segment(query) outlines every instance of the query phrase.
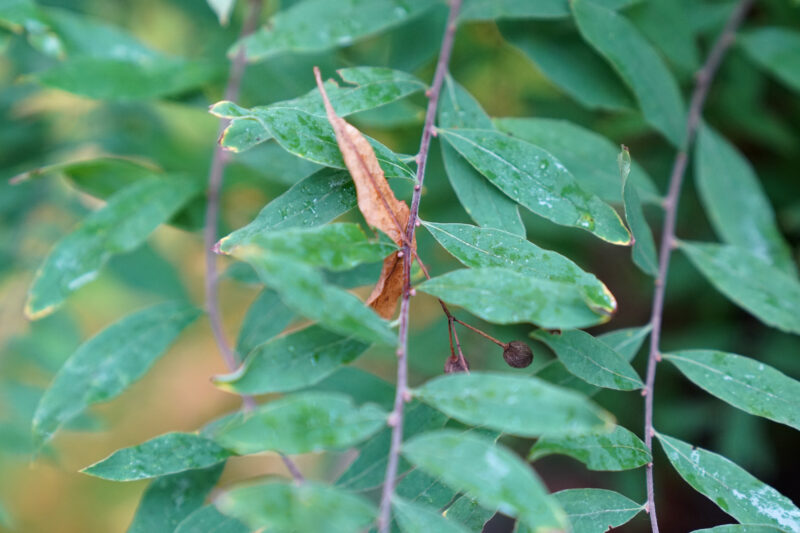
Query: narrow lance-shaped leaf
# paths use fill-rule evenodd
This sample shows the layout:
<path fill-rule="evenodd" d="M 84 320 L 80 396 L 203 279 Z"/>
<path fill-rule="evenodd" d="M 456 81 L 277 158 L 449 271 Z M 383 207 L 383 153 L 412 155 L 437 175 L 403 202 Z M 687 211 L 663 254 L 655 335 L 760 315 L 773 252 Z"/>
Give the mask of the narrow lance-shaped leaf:
<path fill-rule="evenodd" d="M 751 165 L 737 150 L 718 133 L 704 125 L 698 133 L 696 163 L 696 178 L 701 200 L 717 235 L 727 243 L 745 248 L 788 274 L 796 277 L 797 273 L 790 248 L 779 231 L 772 208 Z"/>
<path fill-rule="evenodd" d="M 677 471 L 690 485 L 714 502 L 724 511 L 742 523 L 771 524 L 789 531 L 800 531 L 800 510 L 790 500 L 759 480 L 725 457 L 662 434 L 656 433 L 668 458 Z"/>
<path fill-rule="evenodd" d="M 276 400 L 260 407 L 240 417 L 236 417 L 213 432 L 213 439 L 226 448 L 241 454 L 249 454 L 267 451 L 276 451 L 289 454 L 303 453 L 332 448 L 337 449 L 347 447 L 367 438 L 379 430 L 385 423 L 387 414 L 372 403 L 357 408 L 348 396 L 314 392 L 306 392 Z"/>
<path fill-rule="evenodd" d="M 143 243 L 156 227 L 166 221 L 199 191 L 199 185 L 193 181 L 175 176 L 165 178 L 155 177 L 140 180 L 112 195 L 105 206 L 87 216 L 76 230 L 58 242 L 39 269 L 29 291 L 25 312 L 29 318 L 36 319 L 47 315 L 56 309 L 70 294 L 96 277 L 99 270 L 113 254 L 123 253 L 134 249 Z"/>
<path fill-rule="evenodd" d="M 335 371 L 342 365 L 353 361 L 367 349 L 369 345 L 356 339 L 336 334 L 317 326 L 311 326 L 265 342 L 255 347 L 249 353 L 242 366 L 233 373 L 217 376 L 213 380 L 215 385 L 221 389 L 240 394 L 261 394 L 296 390 L 318 382 Z"/>
<path fill-rule="evenodd" d="M 426 533 L 434 531 L 444 533 L 467 533 L 467 530 L 457 523 L 444 517 L 438 510 L 406 500 L 395 495 L 392 501 L 392 505 L 396 519 L 403 533 Z"/>
<path fill-rule="evenodd" d="M 513 517 L 517 517 L 538 532 L 568 529 L 568 522 L 564 512 L 552 497 L 548 495 L 546 489 L 528 465 L 507 449 L 484 437 L 450 430 L 444 430 L 425 434 L 404 443 L 402 451 L 406 458 L 428 473 L 441 479 L 454 488 L 465 492 L 488 508 L 497 508 L 503 513 Z"/>
<path fill-rule="evenodd" d="M 40 443 L 47 442 L 58 428 L 82 412 L 90 405 L 110 400 L 120 394 L 132 383 L 139 379 L 173 342 L 180 332 L 200 315 L 201 311 L 185 303 L 171 302 L 154 306 L 137 312 L 118 321 L 84 343 L 69 358 L 57 374 L 40 401 L 33 419 L 33 431 Z"/>
<path fill-rule="evenodd" d="M 531 144 L 495 130 L 463 129 L 438 129 L 439 134 L 464 157 L 474 167 L 507 196 L 539 215 L 561 225 L 581 228 L 613 244 L 627 245 L 630 241 L 630 236 L 616 212 L 595 195 L 581 188 L 569 171 L 551 154 Z"/>
<path fill-rule="evenodd" d="M 251 530 L 241 522 L 232 517 L 224 515 L 217 510 L 213 505 L 206 505 L 196 510 L 180 522 L 174 533 L 250 533 Z"/>
<path fill-rule="evenodd" d="M 644 509 L 644 505 L 639 504 L 616 492 L 602 489 L 568 489 L 553 494 L 553 498 L 561 505 L 568 517 L 573 533 L 606 533 L 609 529 L 618 527 L 626 523 Z"/>
<path fill-rule="evenodd" d="M 618 157 L 620 172 L 622 179 L 622 193 L 626 219 L 634 239 L 632 250 L 632 260 L 645 273 L 655 277 L 658 272 L 658 264 L 653 236 L 644 214 L 638 193 L 628 179 L 631 167 L 631 161 L 629 149 L 623 145 L 622 150 Z"/>
<path fill-rule="evenodd" d="M 443 514 L 449 520 L 460 523 L 466 527 L 468 531 L 483 531 L 485 525 L 495 514 L 494 509 L 488 509 L 475 500 L 465 495 L 461 495 L 447 508 Z"/>
<path fill-rule="evenodd" d="M 463 423 L 491 428 L 506 433 L 521 436 L 538 436 L 544 434 L 578 434 L 594 430 L 611 430 L 613 422 L 612 415 L 595 405 L 582 395 L 551 385 L 533 377 L 473 372 L 469 374 L 452 374 L 433 379 L 412 392 L 414 396 Z"/>
<path fill-rule="evenodd" d="M 688 378 L 696 384 L 710 393 L 728 403 L 751 414 L 764 417 L 800 430 L 800 383 L 777 370 L 760 362 L 736 354 L 707 350 L 688 350 L 663 355 L 672 363 Z"/>
<path fill-rule="evenodd" d="M 784 27 L 764 27 L 744 33 L 738 40 L 745 51 L 754 61 L 788 86 L 796 91 L 800 91 L 800 32 Z"/>
<path fill-rule="evenodd" d="M 685 120 L 686 112 L 679 88 L 674 78 L 659 55 L 641 34 L 638 29 L 623 16 L 589 0 L 573 0 L 570 5 L 577 25 L 584 39 L 604 56 L 634 93 L 646 120 L 667 138 L 675 146 L 682 147 L 685 140 Z"/>
<path fill-rule="evenodd" d="M 733 246 L 680 241 L 679 246 L 709 282 L 732 301 L 757 317 L 763 322 L 784 331 L 800 334 L 800 283 L 796 280 L 763 260 L 746 249 Z"/>
<path fill-rule="evenodd" d="M 257 346 L 268 341 L 283 331 L 293 318 L 293 313 L 281 300 L 278 294 L 274 290 L 264 289 L 248 309 L 239 332 L 236 346 L 236 350 L 241 361 Z"/>
<path fill-rule="evenodd" d="M 617 471 L 637 468 L 652 461 L 651 455 L 642 441 L 633 433 L 621 426 L 616 426 L 612 432 L 585 433 L 580 435 L 555 437 L 546 435 L 537 440 L 536 444 L 530 449 L 529 460 L 535 460 L 551 454 L 561 454 L 570 456 L 584 463 L 589 470 L 606 471 Z"/>
<path fill-rule="evenodd" d="M 679 1 L 659 0 L 644 2 L 637 2 L 626 14 L 633 23 L 656 48 L 679 74 L 687 75 L 696 72 L 700 67 L 700 53 L 697 41 L 698 32 L 696 28 L 695 21 L 702 18 L 702 8 L 697 10 L 688 9 L 689 5 Z M 730 10 L 730 6 L 725 6 Z"/>

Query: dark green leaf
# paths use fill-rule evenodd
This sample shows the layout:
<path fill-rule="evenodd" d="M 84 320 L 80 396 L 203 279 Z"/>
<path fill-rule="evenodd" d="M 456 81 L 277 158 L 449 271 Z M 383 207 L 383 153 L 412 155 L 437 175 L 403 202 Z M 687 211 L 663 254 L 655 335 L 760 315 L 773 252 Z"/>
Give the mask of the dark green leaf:
<path fill-rule="evenodd" d="M 469 374 L 454 374 L 438 377 L 413 391 L 414 396 L 463 423 L 487 427 L 510 434 L 522 436 L 538 436 L 544 434 L 578 434 L 593 430 L 612 429 L 613 417 L 583 396 L 571 391 L 554 386 L 533 377 L 474 372 Z"/>
<path fill-rule="evenodd" d="M 395 393 L 393 385 L 373 374 L 355 367 L 348 366 L 339 369 L 310 388 L 311 390 L 324 392 L 343 393 L 348 395 L 358 404 L 370 402 L 378 405 L 387 410 L 392 409 Z"/>
<path fill-rule="evenodd" d="M 237 488 L 224 493 L 216 500 L 215 505 L 224 513 L 244 522 L 251 530 L 312 532 L 323 531 L 327 533 L 351 533 L 364 530 L 376 517 L 376 509 L 366 500 L 335 488 L 309 481 L 299 484 L 277 481 L 258 485 Z"/>
<path fill-rule="evenodd" d="M 567 169 L 551 154 L 529 143 L 494 130 L 460 129 L 442 129 L 438 132 L 474 167 L 505 194 L 533 212 L 558 224 L 581 228 L 613 244 L 627 244 L 631 239 L 616 212 L 596 196 L 582 189 Z"/>
<path fill-rule="evenodd" d="M 108 327 L 79 347 L 70 357 L 59 371 L 38 405 L 33 421 L 33 431 L 40 443 L 47 442 L 58 428 L 93 404 L 107 401 L 119 395 L 132 383 L 139 379 L 173 342 L 180 332 L 201 314 L 200 310 L 182 302 L 169 302 L 144 309 L 126 317 Z"/>
<path fill-rule="evenodd" d="M 800 334 L 800 283 L 796 280 L 766 262 L 746 249 L 728 245 L 682 242 L 678 245 L 712 285 L 735 303 L 754 315 L 765 323 L 784 331 Z"/>
<path fill-rule="evenodd" d="M 250 533 L 251 530 L 246 526 L 234 518 L 223 515 L 217 509 L 211 505 L 206 505 L 196 510 L 182 521 L 175 530 L 174 533 Z"/>
<path fill-rule="evenodd" d="M 631 168 L 630 152 L 624 147 L 619 156 L 619 165 L 622 178 L 622 193 L 626 219 L 633 237 L 632 257 L 634 264 L 644 272 L 654 277 L 658 275 L 658 264 L 655 243 L 652 233 L 644 214 L 638 193 L 628 178 Z"/>
<path fill-rule="evenodd" d="M 465 0 L 459 15 L 459 21 L 485 21 L 509 18 L 557 18 L 569 16 L 569 8 L 566 0 L 540 0 L 533 2 L 526 0 Z"/>
<path fill-rule="evenodd" d="M 222 389 L 239 394 L 258 394 L 296 390 L 318 382 L 335 371 L 342 365 L 352 362 L 367 349 L 369 345 L 349 337 L 345 337 L 316 326 L 311 326 L 268 341 L 253 348 L 249 353 L 242 366 L 233 373 L 217 376 L 213 380 L 215 385 Z"/>
<path fill-rule="evenodd" d="M 695 176 L 700 196 L 710 220 L 718 236 L 727 243 L 745 248 L 789 274 L 796 277 L 797 271 L 789 246 L 781 235 L 776 223 L 775 215 L 754 171 L 748 162 L 736 149 L 719 134 L 707 126 L 702 126 L 698 134 Z"/>
<path fill-rule="evenodd" d="M 738 524 L 734 525 L 725 525 L 694 531 L 691 533 L 785 533 L 785 530 L 774 526 L 755 524 Z"/>
<path fill-rule="evenodd" d="M 606 286 L 593 275 L 585 272 L 569 259 L 555 252 L 542 249 L 524 238 L 498 230 L 479 228 L 463 224 L 441 224 L 426 222 L 425 226 L 439 243 L 463 264 L 468 267 L 505 267 L 530 276 L 568 284 L 575 286 L 583 296 L 590 307 L 604 314 L 612 314 L 616 309 L 616 301 Z"/>
<path fill-rule="evenodd" d="M 644 506 L 639 504 L 616 492 L 602 489 L 569 489 L 552 494 L 567 514 L 572 527 L 573 533 L 603 533 L 626 523 L 643 510 Z"/>
<path fill-rule="evenodd" d="M 763 27 L 746 33 L 738 39 L 746 53 L 757 63 L 791 88 L 800 92 L 800 32 L 784 27 Z"/>
<path fill-rule="evenodd" d="M 685 109 L 679 88 L 674 78 L 658 54 L 636 28 L 624 17 L 589 0 L 574 0 L 571 4 L 576 23 L 584 39 L 602 54 L 632 90 L 636 97 L 645 119 L 668 139 L 675 146 L 682 147 L 685 140 Z"/>
<path fill-rule="evenodd" d="M 38 271 L 29 292 L 25 313 L 31 319 L 40 318 L 50 313 L 63 303 L 67 296 L 96 277 L 99 270 L 113 254 L 123 253 L 134 249 L 141 245 L 157 226 L 166 221 L 199 190 L 199 185 L 186 178 L 172 177 L 141 179 L 111 196 L 105 206 L 87 216 L 76 230 L 57 243 Z"/>
<path fill-rule="evenodd" d="M 451 533 L 466 533 L 467 531 L 458 523 L 447 519 L 436 509 L 409 501 L 395 495 L 392 501 L 392 505 L 395 517 L 403 533 L 428 533 L 432 532 Z"/>
<path fill-rule="evenodd" d="M 760 362 L 736 354 L 707 350 L 688 350 L 663 355 L 671 362 L 690 380 L 713 395 L 746 412 L 800 429 L 800 383 L 777 370 Z"/>
<path fill-rule="evenodd" d="M 273 401 L 239 417 L 234 418 L 214 433 L 214 439 L 224 447 L 243 455 L 268 451 L 276 451 L 289 454 L 303 453 L 333 448 L 345 448 L 366 439 L 383 427 L 386 421 L 386 412 L 372 404 L 356 407 L 348 396 L 315 392 L 305 392 Z"/>
<path fill-rule="evenodd" d="M 82 472 L 98 477 L 114 481 L 130 481 L 155 477 L 208 467 L 226 460 L 231 454 L 211 440 L 193 433 L 168 433 L 154 438 L 140 445 L 118 450 L 105 459 L 83 469 Z"/>
<path fill-rule="evenodd" d="M 439 477 L 454 488 L 465 492 L 488 508 L 498 508 L 502 513 L 519 518 L 538 532 L 567 529 L 568 523 L 565 515 L 558 505 L 547 493 L 546 489 L 538 478 L 525 463 L 510 451 L 486 438 L 450 430 L 426 433 L 403 444 L 403 453 L 411 462 L 432 475 Z"/>
<path fill-rule="evenodd" d="M 293 318 L 293 314 L 289 308 L 285 306 L 276 292 L 272 290 L 267 289 L 262 291 L 248 309 L 239 332 L 236 349 L 242 360 L 257 346 L 268 341 L 283 331 Z"/>
<path fill-rule="evenodd" d="M 555 437 L 545 435 L 539 439 L 531 449 L 529 455 L 529 460 L 535 460 L 551 454 L 561 454 L 570 456 L 584 463 L 589 470 L 606 471 L 617 471 L 637 468 L 651 462 L 652 458 L 644 443 L 633 433 L 621 426 L 616 426 L 612 432 L 591 433 L 571 436 Z"/>
<path fill-rule="evenodd" d="M 450 520 L 462 524 L 470 531 L 483 531 L 485 525 L 494 515 L 496 511 L 484 508 L 476 501 L 466 496 L 460 496 L 444 511 L 444 516 Z"/>
<path fill-rule="evenodd" d="M 697 36 L 693 25 L 694 19 L 699 18 L 699 11 L 694 4 L 673 0 L 651 0 L 646 2 L 640 2 L 630 10 L 626 14 L 651 43 L 657 48 L 668 61 L 672 65 L 682 73 L 690 74 L 696 72 L 700 67 L 700 55 L 697 44 Z"/>
<path fill-rule="evenodd" d="M 605 333 L 596 338 L 610 347 L 619 354 L 627 361 L 631 361 L 639 351 L 645 339 L 652 329 L 650 325 L 639 327 L 625 328 Z"/>

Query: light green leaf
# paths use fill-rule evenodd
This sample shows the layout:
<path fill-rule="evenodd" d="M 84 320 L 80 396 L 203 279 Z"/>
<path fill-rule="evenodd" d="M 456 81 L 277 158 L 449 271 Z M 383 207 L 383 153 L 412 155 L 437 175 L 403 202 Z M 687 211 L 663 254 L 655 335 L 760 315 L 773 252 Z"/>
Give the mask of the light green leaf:
<path fill-rule="evenodd" d="M 311 326 L 268 341 L 253 348 L 249 353 L 242 366 L 233 373 L 217 376 L 213 380 L 214 384 L 221 389 L 239 394 L 246 395 L 293 391 L 317 383 L 343 365 L 352 362 L 368 348 L 368 344 L 329 331 L 318 326 Z"/>
<path fill-rule="evenodd" d="M 368 402 L 374 403 L 387 410 L 391 410 L 393 406 L 395 393 L 394 386 L 388 382 L 372 373 L 350 366 L 346 366 L 339 369 L 310 388 L 310 390 L 325 392 L 342 393 L 351 397 L 355 402 L 360 404 Z"/>
<path fill-rule="evenodd" d="M 248 309 L 239 332 L 236 348 L 241 360 L 245 358 L 255 347 L 271 339 L 283 331 L 293 318 L 293 313 L 281 300 L 277 293 L 273 290 L 265 289 L 258 296 Z"/>
<path fill-rule="evenodd" d="M 355 190 L 352 180 L 346 171 L 331 169 L 322 169 L 294 185 L 287 191 L 266 205 L 252 222 L 221 239 L 218 246 L 221 252 L 230 253 L 235 247 L 248 243 L 254 236 L 273 230 L 297 227 L 316 227 L 331 221 L 356 206 L 357 202 Z"/>
<path fill-rule="evenodd" d="M 327 0 L 306 0 L 277 13 L 266 25 L 253 34 L 239 41 L 229 53 L 233 57 L 240 47 L 244 47 L 248 61 L 258 61 L 287 52 L 296 53 L 322 51 L 336 47 L 347 46 L 365 37 L 378 33 L 422 14 L 437 3 L 430 0 L 340 0 L 334 3 Z"/>
<path fill-rule="evenodd" d="M 511 18 L 541 18 L 545 19 L 567 17 L 569 13 L 568 3 L 564 0 L 540 0 L 533 2 L 526 0 L 465 0 L 459 15 L 459 21 L 463 22 L 472 21 L 486 21 Z"/>
<path fill-rule="evenodd" d="M 645 326 L 619 329 L 605 333 L 596 337 L 599 340 L 610 347 L 619 354 L 627 361 L 632 361 L 635 356 L 639 351 L 645 339 L 653 328 L 649 324 Z"/>
<path fill-rule="evenodd" d="M 106 458 L 80 471 L 97 477 L 114 481 L 130 481 L 162 476 L 212 466 L 226 460 L 231 454 L 211 440 L 193 433 L 180 433 L 174 432 L 158 436 L 139 445 L 118 450 Z"/>
<path fill-rule="evenodd" d="M 561 161 L 584 189 L 597 195 L 605 201 L 618 203 L 622 201 L 620 175 L 614 163 L 619 149 L 608 139 L 590 130 L 564 120 L 528 117 L 530 118 L 505 118 L 495 119 L 494 123 L 498 129 L 544 149 L 551 153 Z M 645 201 L 655 203 L 659 201 L 659 194 L 650 177 L 642 167 L 633 160 L 631 180 L 632 184 Z"/>
<path fill-rule="evenodd" d="M 634 93 L 644 116 L 647 121 L 667 138 L 674 146 L 683 147 L 685 140 L 685 120 L 686 112 L 679 88 L 674 78 L 658 54 L 637 29 L 624 16 L 596 4 L 590 0 L 574 0 L 571 5 L 576 23 L 584 39 L 603 55 Z"/>
<path fill-rule="evenodd" d="M 540 438 L 531 449 L 528 458 L 532 461 L 551 454 L 561 454 L 570 456 L 584 463 L 589 470 L 604 471 L 618 471 L 637 468 L 652 461 L 652 457 L 645 445 L 636 435 L 621 426 L 617 426 L 610 432 L 590 433 L 571 436 L 554 437 L 546 435 Z"/>
<path fill-rule="evenodd" d="M 203 506 L 205 500 L 216 484 L 222 472 L 224 465 L 220 464 L 208 468 L 190 471 L 158 478 L 152 481 L 143 495 L 127 533 L 174 533 L 176 528 L 181 522 L 195 511 Z"/>
<path fill-rule="evenodd" d="M 800 531 L 800 510 L 787 498 L 754 477 L 733 462 L 722 456 L 665 435 L 657 433 L 658 438 L 671 463 L 682 477 L 693 487 L 738 521 L 742 523 L 771 524 L 790 531 Z"/>
<path fill-rule="evenodd" d="M 444 142 L 440 143 L 446 172 L 452 187 L 465 210 L 475 222 L 482 226 L 502 229 L 514 234 L 525 235 L 525 229 L 519 215 L 518 206 L 489 182 L 469 164 L 451 147 Z M 448 76 L 445 81 L 438 109 L 438 123 L 440 127 L 455 128 L 493 128 L 491 121 L 479 104 L 467 91 Z"/>
<path fill-rule="evenodd" d="M 321 531 L 328 533 L 350 533 L 364 530 L 375 518 L 377 513 L 372 504 L 362 498 L 323 484 L 307 481 L 299 485 L 289 482 L 276 481 L 257 485 L 246 486 L 227 491 L 217 498 L 215 504 L 224 514 L 229 515 L 248 525 L 251 530 L 312 532 Z"/>
<path fill-rule="evenodd" d="M 695 175 L 701 200 L 717 235 L 727 243 L 745 248 L 788 274 L 796 277 L 797 270 L 792 258 L 792 252 L 778 229 L 773 210 L 752 167 L 736 148 L 708 126 L 702 126 L 698 134 Z"/>
<path fill-rule="evenodd" d="M 466 529 L 456 522 L 447 519 L 436 509 L 409 501 L 395 495 L 392 500 L 392 505 L 395 517 L 403 533 L 428 533 L 432 532 L 451 533 L 467 533 Z"/>
<path fill-rule="evenodd" d="M 236 0 L 207 0 L 208 4 L 217 16 L 221 25 L 226 26 L 230 19 L 230 15 L 235 5 Z"/>
<path fill-rule="evenodd" d="M 541 279 L 501 266 L 455 270 L 429 280 L 419 285 L 418 289 L 454 305 L 462 307 L 471 313 L 487 321 L 499 324 L 533 323 L 545 328 L 553 329 L 583 327 L 605 322 L 610 318 L 608 314 L 597 314 L 586 300 L 585 293 L 573 284 Z"/>
<path fill-rule="evenodd" d="M 121 319 L 81 345 L 69 358 L 57 374 L 40 401 L 33 419 L 33 431 L 41 445 L 49 440 L 57 429 L 93 404 L 107 401 L 119 395 L 132 383 L 138 380 L 167 349 L 182 330 L 200 315 L 201 311 L 185 303 L 179 302 L 168 302 L 144 309 Z"/>
<path fill-rule="evenodd" d="M 581 228 L 613 244 L 627 244 L 631 239 L 616 212 L 596 196 L 582 189 L 567 169 L 551 154 L 525 141 L 494 130 L 462 129 L 440 129 L 438 133 L 474 167 L 505 194 L 533 212 L 558 224 Z"/>
<path fill-rule="evenodd" d="M 746 249 L 728 245 L 682 242 L 678 245 L 709 282 L 732 301 L 757 317 L 763 322 L 784 331 L 800 334 L 800 283 L 796 280 L 766 262 Z"/>
<path fill-rule="evenodd" d="M 467 493 L 487 508 L 496 509 L 510 517 L 517 517 L 538 532 L 568 529 L 567 518 L 559 506 L 547 493 L 546 489 L 532 470 L 520 459 L 509 450 L 484 437 L 450 430 L 443 430 L 424 434 L 404 443 L 402 452 L 407 459 L 433 476 L 439 477 L 453 488 Z"/>
<path fill-rule="evenodd" d="M 494 509 L 486 509 L 475 500 L 463 495 L 457 498 L 445 511 L 443 515 L 450 520 L 462 524 L 470 531 L 483 531 L 485 525 L 495 514 Z"/>
<path fill-rule="evenodd" d="M 786 530 L 769 525 L 753 524 L 737 524 L 733 525 L 725 525 L 694 531 L 691 533 L 785 533 Z"/>
<path fill-rule="evenodd" d="M 175 530 L 174 533 L 250 533 L 251 530 L 246 526 L 234 518 L 226 516 L 221 513 L 212 505 L 206 505 L 196 510 L 182 521 Z"/>
<path fill-rule="evenodd" d="M 640 2 L 626 14 L 636 26 L 673 66 L 682 73 L 689 74 L 696 72 L 700 67 L 700 55 L 697 43 L 697 37 L 693 23 L 700 15 L 697 4 L 678 0 L 652 0 L 645 2 Z"/>
<path fill-rule="evenodd" d="M 762 27 L 745 33 L 739 37 L 739 42 L 750 58 L 788 86 L 796 91 L 800 91 L 800 31 L 784 27 Z"/>
<path fill-rule="evenodd" d="M 533 377 L 492 373 L 472 372 L 468 374 L 450 374 L 433 379 L 412 392 L 415 397 L 463 423 L 487 427 L 510 434 L 522 436 L 538 436 L 544 434 L 578 434 L 593 430 L 612 429 L 613 416 L 577 393 L 551 385 Z"/>
<path fill-rule="evenodd" d="M 386 412 L 371 403 L 357 408 L 350 398 L 344 395 L 314 392 L 306 392 L 275 400 L 239 417 L 235 417 L 216 431 L 213 437 L 220 445 L 239 454 L 251 454 L 266 451 L 274 451 L 290 454 L 303 453 L 333 448 L 337 449 L 346 448 L 367 438 L 379 430 L 386 422 Z"/>
<path fill-rule="evenodd" d="M 618 157 L 620 171 L 622 178 L 622 193 L 626 219 L 633 236 L 632 258 L 635 265 L 647 274 L 656 277 L 658 273 L 658 263 L 653 235 L 645 217 L 638 193 L 628 178 L 631 167 L 631 158 L 628 150 L 625 146 Z"/>
<path fill-rule="evenodd" d="M 57 243 L 37 272 L 29 292 L 25 312 L 30 319 L 38 319 L 51 313 L 73 292 L 96 277 L 100 269 L 112 255 L 131 251 L 142 244 L 158 225 L 165 222 L 199 191 L 199 185 L 187 179 L 171 176 L 163 178 L 154 177 L 140 180 L 112 195 L 105 206 L 87 216 L 77 229 Z"/>
<path fill-rule="evenodd" d="M 755 360 L 735 354 L 708 350 L 688 350 L 663 355 L 671 362 L 688 378 L 697 385 L 717 397 L 730 404 L 751 414 L 764 417 L 800 430 L 800 383 L 771 367 Z"/>
<path fill-rule="evenodd" d="M 602 533 L 627 523 L 645 507 L 616 492 L 608 490 L 586 488 L 588 489 L 568 489 L 553 494 L 553 498 L 557 500 L 566 513 L 571 524 L 573 533 Z"/>

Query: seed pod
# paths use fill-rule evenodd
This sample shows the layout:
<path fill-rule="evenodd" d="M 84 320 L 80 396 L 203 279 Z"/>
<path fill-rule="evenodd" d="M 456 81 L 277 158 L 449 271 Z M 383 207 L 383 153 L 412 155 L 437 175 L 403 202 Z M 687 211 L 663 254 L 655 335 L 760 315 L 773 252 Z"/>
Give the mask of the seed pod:
<path fill-rule="evenodd" d="M 458 357 L 448 357 L 445 363 L 444 370 L 446 374 L 452 373 L 463 372 L 467 372 L 469 369 L 469 365 L 463 366 L 461 362 Z"/>
<path fill-rule="evenodd" d="M 505 347 L 503 351 L 503 358 L 509 366 L 516 368 L 523 368 L 528 366 L 532 363 L 533 357 L 533 353 L 528 345 L 520 341 L 510 341 Z"/>

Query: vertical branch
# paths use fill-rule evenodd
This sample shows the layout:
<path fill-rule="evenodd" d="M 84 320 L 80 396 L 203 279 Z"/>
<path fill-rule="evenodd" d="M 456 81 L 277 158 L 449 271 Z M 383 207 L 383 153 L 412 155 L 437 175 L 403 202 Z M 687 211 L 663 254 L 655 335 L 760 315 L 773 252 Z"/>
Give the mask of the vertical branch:
<path fill-rule="evenodd" d="M 655 286 L 650 323 L 652 327 L 645 387 L 643 391 L 645 398 L 645 424 L 644 433 L 646 446 L 652 453 L 654 384 L 657 363 L 661 360 L 659 348 L 661 331 L 665 288 L 671 252 L 674 245 L 676 216 L 680 192 L 688 159 L 688 151 L 694 140 L 704 104 L 713 79 L 727 50 L 733 42 L 736 30 L 744 19 L 754 0 L 740 0 L 730 16 L 721 34 L 713 46 L 702 68 L 698 71 L 687 117 L 684 145 L 676 155 L 669 182 L 668 194 L 664 202 L 665 216 L 659 255 L 659 266 Z M 653 474 L 653 465 L 651 461 L 646 467 L 646 480 L 648 501 L 647 505 L 653 533 L 659 533 L 655 504 Z"/>
<path fill-rule="evenodd" d="M 391 443 L 380 506 L 379 527 L 380 533 L 389 533 L 391 523 L 391 503 L 396 481 L 399 456 L 403 435 L 403 420 L 404 404 L 410 399 L 407 387 L 407 365 L 409 314 L 411 291 L 410 273 L 412 258 L 412 250 L 408 243 L 413 242 L 416 229 L 427 160 L 440 92 L 447 70 L 457 26 L 456 22 L 461 5 L 461 0 L 451 0 L 449 14 L 432 85 L 427 94 L 429 98 L 419 152 L 416 157 L 417 165 L 416 180 L 403 251 L 404 284 L 400 311 L 399 342 L 397 352 L 397 380 L 394 407 L 389 419 L 392 430 Z"/>
<path fill-rule="evenodd" d="M 229 160 L 229 155 L 218 142 L 214 148 L 208 179 L 207 200 L 204 231 L 205 275 L 205 289 L 206 307 L 213 335 L 221 355 L 228 369 L 232 372 L 237 366 L 237 359 L 224 333 L 218 299 L 218 274 L 214 246 L 217 241 L 218 220 L 220 204 L 220 193 L 223 181 L 225 168 Z M 235 101 L 238 97 L 246 65 L 246 56 L 244 47 L 240 47 L 231 65 L 224 93 L 224 100 Z M 250 0 L 248 11 L 239 35 L 240 39 L 252 33 L 256 28 L 261 10 L 261 0 Z M 290 458 L 281 454 L 282 461 L 296 481 L 302 481 L 303 477 L 298 468 Z M 250 410 L 257 405 L 251 396 L 242 396 L 245 409 Z M 220 137 L 229 123 L 228 119 L 221 119 L 217 137 Z"/>

